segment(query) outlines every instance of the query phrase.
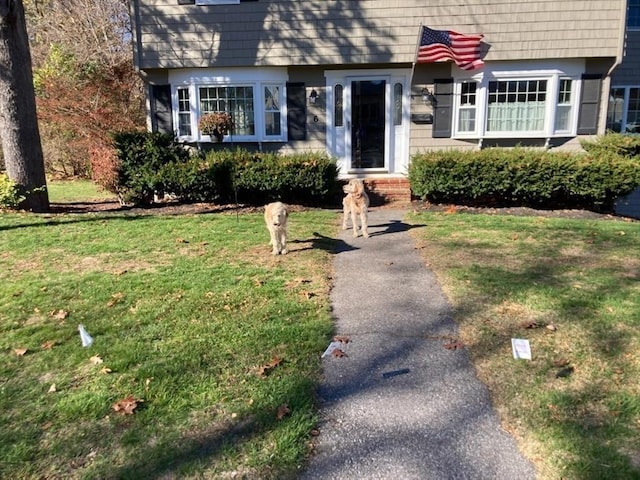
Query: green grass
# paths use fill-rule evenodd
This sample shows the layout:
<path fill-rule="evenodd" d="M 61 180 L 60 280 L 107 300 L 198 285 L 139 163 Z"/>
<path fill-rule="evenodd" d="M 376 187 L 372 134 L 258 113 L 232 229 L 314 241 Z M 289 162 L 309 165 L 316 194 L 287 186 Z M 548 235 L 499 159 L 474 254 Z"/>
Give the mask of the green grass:
<path fill-rule="evenodd" d="M 427 263 L 438 275 L 454 307 L 456 320 L 461 328 L 461 338 L 470 352 L 480 377 L 488 386 L 505 428 L 517 438 L 522 449 L 535 464 L 542 479 L 623 479 L 640 478 L 640 234 L 640 223 L 636 222 L 483 215 L 422 213 L 411 216 L 412 223 L 426 226 L 413 230 Z M 530 339 L 533 357 L 531 361 L 512 359 L 510 338 Z M 566 376 L 557 376 L 563 368 L 574 369 Z M 524 327 L 536 323 L 538 328 Z"/>
<path fill-rule="evenodd" d="M 0 478 L 159 478 L 167 474 L 187 478 L 217 478 L 235 472 L 261 478 L 282 478 L 292 474 L 304 458 L 309 435 L 316 421 L 312 394 L 319 374 L 320 356 L 333 332 L 328 302 L 331 256 L 337 221 L 335 213 L 313 210 L 292 214 L 290 255 L 272 257 L 262 214 L 206 214 L 187 216 L 130 216 L 123 214 L 58 215 L 1 214 L 0 219 L 0 406 Z M 142 400 L 132 416 L 116 413 L 111 406 L 129 395 Z M 93 346 L 83 349 L 77 327 L 82 323 L 95 340 Z M 264 376 L 259 369 L 276 358 L 282 360 Z M 290 414 L 279 420 L 276 413 L 281 405 L 288 405 Z M 22 356 L 15 349 L 28 349 Z"/>
<path fill-rule="evenodd" d="M 102 189 L 91 181 L 80 179 L 78 180 L 55 180 L 47 182 L 47 188 L 50 202 L 55 203 L 81 202 L 88 201 L 96 201 L 115 198 L 115 195 Z"/>

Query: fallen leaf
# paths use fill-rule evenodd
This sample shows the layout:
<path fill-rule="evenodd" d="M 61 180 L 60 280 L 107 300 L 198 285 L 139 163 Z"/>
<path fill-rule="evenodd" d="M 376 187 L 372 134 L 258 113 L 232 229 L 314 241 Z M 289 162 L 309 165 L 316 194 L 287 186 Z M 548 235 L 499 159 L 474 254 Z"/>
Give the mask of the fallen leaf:
<path fill-rule="evenodd" d="M 450 350 L 454 350 L 461 349 L 465 346 L 462 342 L 456 341 L 451 341 L 449 342 L 444 344 L 444 348 Z"/>
<path fill-rule="evenodd" d="M 17 348 L 13 350 L 17 356 L 24 356 L 28 350 L 27 348 Z"/>
<path fill-rule="evenodd" d="M 285 417 L 291 412 L 289 407 L 285 404 L 283 404 L 279 406 L 277 410 L 276 417 L 277 420 L 281 420 Z"/>
<path fill-rule="evenodd" d="M 129 272 L 128 271 L 127 269 L 123 269 L 121 270 L 120 270 L 113 272 L 115 276 L 120 276 L 125 274 Z"/>
<path fill-rule="evenodd" d="M 335 348 L 331 353 L 332 356 L 339 358 L 348 357 L 348 355 L 340 349 Z"/>
<path fill-rule="evenodd" d="M 115 412 L 124 414 L 128 415 L 133 414 L 138 405 L 138 403 L 144 401 L 134 397 L 130 395 L 130 396 L 120 400 L 112 405 L 112 407 Z"/>
<path fill-rule="evenodd" d="M 339 335 L 333 337 L 333 341 L 342 343 L 347 344 L 348 344 L 350 340 L 349 337 L 345 336 L 339 336 Z"/>
<path fill-rule="evenodd" d="M 52 311 L 50 314 L 53 318 L 61 320 L 63 320 L 67 318 L 69 314 L 67 311 L 60 309 L 56 311 Z"/>
<path fill-rule="evenodd" d="M 457 213 L 458 208 L 454 205 L 450 205 L 445 211 L 445 214 L 453 214 Z"/>
<path fill-rule="evenodd" d="M 519 235 L 518 234 L 514 234 L 511 236 L 511 240 L 514 241 L 518 240 L 519 239 Z"/>
<path fill-rule="evenodd" d="M 94 365 L 102 364 L 103 362 L 102 358 L 100 356 L 96 355 L 91 357 L 90 358 L 90 362 Z"/>
<path fill-rule="evenodd" d="M 258 376 L 264 377 L 271 371 L 277 367 L 282 362 L 282 358 L 278 357 L 279 356 L 274 356 L 271 361 L 265 364 L 260 366 L 257 368 L 257 372 Z"/>
<path fill-rule="evenodd" d="M 539 324 L 535 321 L 526 321 L 522 323 L 521 322 L 521 327 L 525 329 L 534 329 L 539 327 Z"/>
<path fill-rule="evenodd" d="M 112 371 L 111 369 L 107 367 L 103 367 L 100 371 L 101 373 L 106 374 L 112 373 Z"/>
<path fill-rule="evenodd" d="M 310 431 L 310 435 L 313 437 L 316 437 L 320 435 L 320 431 L 316 429 L 314 429 Z"/>
<path fill-rule="evenodd" d="M 53 393 L 57 391 L 55 383 L 51 385 L 48 391 L 48 393 Z"/>
<path fill-rule="evenodd" d="M 303 296 L 308 299 L 310 299 L 315 296 L 315 293 L 307 291 L 304 291 L 300 292 L 302 296 Z"/>
<path fill-rule="evenodd" d="M 48 350 L 52 349 L 55 344 L 55 341 L 51 340 L 49 341 L 47 341 L 41 344 L 41 348 L 47 350 Z"/>
<path fill-rule="evenodd" d="M 558 368 L 567 366 L 569 363 L 568 359 L 560 358 L 559 359 L 555 359 L 553 362 L 553 365 Z"/>
<path fill-rule="evenodd" d="M 112 294 L 111 299 L 108 303 L 107 301 L 107 307 L 111 307 L 115 305 L 117 303 L 124 297 L 124 293 L 120 292 L 119 292 Z"/>
<path fill-rule="evenodd" d="M 546 325 L 546 328 L 551 331 L 556 331 L 557 329 L 557 327 L 553 324 L 550 324 Z"/>
<path fill-rule="evenodd" d="M 181 238 L 177 238 L 176 241 L 176 243 L 190 243 L 186 240 Z"/>

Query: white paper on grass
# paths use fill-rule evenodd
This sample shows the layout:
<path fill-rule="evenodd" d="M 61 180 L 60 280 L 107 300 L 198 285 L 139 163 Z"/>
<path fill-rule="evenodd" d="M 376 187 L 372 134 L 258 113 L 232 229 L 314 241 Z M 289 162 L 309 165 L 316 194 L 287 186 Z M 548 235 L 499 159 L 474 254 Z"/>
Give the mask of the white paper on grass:
<path fill-rule="evenodd" d="M 78 328 L 80 335 L 83 348 L 84 347 L 88 347 L 92 345 L 93 343 L 93 339 L 86 330 L 84 326 L 81 323 L 78 327 Z"/>
<path fill-rule="evenodd" d="M 325 351 L 322 355 L 321 358 L 331 355 L 332 352 L 338 348 L 340 348 L 342 344 L 343 343 L 338 341 L 334 341 L 329 344 L 329 345 Z"/>
<path fill-rule="evenodd" d="M 529 340 L 523 339 L 518 339 L 512 338 L 511 340 L 514 359 L 524 359 L 531 360 L 531 352 Z"/>

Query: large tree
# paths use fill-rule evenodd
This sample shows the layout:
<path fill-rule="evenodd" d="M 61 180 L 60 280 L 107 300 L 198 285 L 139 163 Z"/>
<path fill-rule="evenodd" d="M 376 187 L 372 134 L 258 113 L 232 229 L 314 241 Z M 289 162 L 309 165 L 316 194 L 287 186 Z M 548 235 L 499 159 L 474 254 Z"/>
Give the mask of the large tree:
<path fill-rule="evenodd" d="M 49 201 L 47 191 L 43 156 L 37 118 L 30 51 L 22 0 L 0 0 L 0 133 L 5 165 L 8 177 L 17 184 L 25 198 L 20 207 L 36 212 L 49 211 Z"/>

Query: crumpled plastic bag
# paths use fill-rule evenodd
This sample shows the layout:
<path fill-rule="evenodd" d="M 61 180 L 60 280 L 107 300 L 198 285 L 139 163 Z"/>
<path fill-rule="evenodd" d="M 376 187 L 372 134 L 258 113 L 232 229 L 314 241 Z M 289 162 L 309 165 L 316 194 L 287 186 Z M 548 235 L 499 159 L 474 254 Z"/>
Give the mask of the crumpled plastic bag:
<path fill-rule="evenodd" d="M 78 327 L 83 348 L 84 347 L 88 347 L 92 345 L 94 341 L 94 340 L 90 334 L 86 331 L 85 327 L 81 324 Z"/>

